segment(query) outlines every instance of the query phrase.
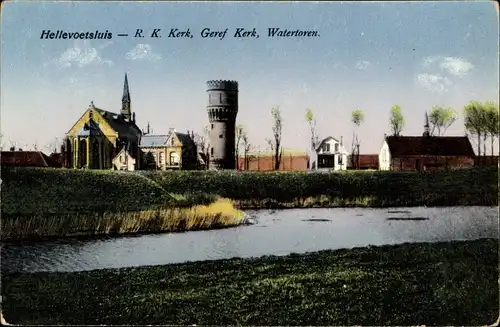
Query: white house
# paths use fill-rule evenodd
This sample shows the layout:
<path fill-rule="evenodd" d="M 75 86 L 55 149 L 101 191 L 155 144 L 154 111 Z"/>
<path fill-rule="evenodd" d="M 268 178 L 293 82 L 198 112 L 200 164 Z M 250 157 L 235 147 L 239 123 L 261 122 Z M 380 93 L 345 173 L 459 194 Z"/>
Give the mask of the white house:
<path fill-rule="evenodd" d="M 112 161 L 113 163 L 113 170 L 120 170 L 131 171 L 135 170 L 136 164 L 136 160 L 124 147 Z"/>
<path fill-rule="evenodd" d="M 391 162 L 391 156 L 389 146 L 387 142 L 385 136 L 384 139 L 379 155 L 379 170 L 383 170 L 385 171 L 390 170 L 391 166 L 390 164 Z"/>
<path fill-rule="evenodd" d="M 340 141 L 330 136 L 321 141 L 315 148 L 315 151 L 311 151 L 310 158 L 310 169 L 329 170 L 347 170 L 347 161 L 348 153 L 343 145 L 342 139 Z"/>

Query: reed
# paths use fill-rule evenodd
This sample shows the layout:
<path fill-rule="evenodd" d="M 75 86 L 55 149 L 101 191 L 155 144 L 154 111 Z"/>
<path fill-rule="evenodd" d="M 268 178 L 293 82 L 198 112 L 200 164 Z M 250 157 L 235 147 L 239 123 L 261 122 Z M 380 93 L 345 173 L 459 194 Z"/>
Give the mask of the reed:
<path fill-rule="evenodd" d="M 35 214 L 27 216 L 11 216 L 1 221 L 1 235 L 3 241 L 12 241 L 40 239 L 54 237 L 60 237 L 100 235 L 114 235 L 119 234 L 173 232 L 235 226 L 241 224 L 245 218 L 243 212 L 234 208 L 232 201 L 225 199 L 218 199 L 217 201 L 208 205 L 196 205 L 192 207 L 171 208 L 167 207 L 161 207 L 144 210 L 125 212 L 96 212 L 92 213 L 86 212 L 81 212 L 45 215 L 47 214 Z"/>

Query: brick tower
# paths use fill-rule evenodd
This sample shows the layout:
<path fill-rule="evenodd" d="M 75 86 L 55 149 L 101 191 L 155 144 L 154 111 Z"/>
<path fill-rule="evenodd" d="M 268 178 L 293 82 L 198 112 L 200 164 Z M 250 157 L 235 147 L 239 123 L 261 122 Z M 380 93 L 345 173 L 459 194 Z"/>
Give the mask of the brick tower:
<path fill-rule="evenodd" d="M 208 102 L 207 109 L 210 125 L 210 156 L 209 169 L 235 169 L 236 164 L 235 159 L 235 124 L 238 111 L 238 82 L 234 81 L 220 80 L 207 81 Z"/>

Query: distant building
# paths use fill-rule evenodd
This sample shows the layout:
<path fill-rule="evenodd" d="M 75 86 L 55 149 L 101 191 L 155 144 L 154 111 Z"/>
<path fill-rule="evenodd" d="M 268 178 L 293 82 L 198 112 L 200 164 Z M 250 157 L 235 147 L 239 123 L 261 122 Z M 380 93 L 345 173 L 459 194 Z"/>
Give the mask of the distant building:
<path fill-rule="evenodd" d="M 121 149 L 125 147 L 131 150 L 128 151 L 138 157 L 140 154 L 138 147 L 142 133 L 136 124 L 135 115 L 131 110 L 131 103 L 127 75 L 125 75 L 124 88 L 120 113 L 115 113 L 98 108 L 91 102 L 90 106 L 67 133 L 65 146 L 67 154 L 67 163 L 69 168 L 107 169 L 111 169 L 113 160 Z"/>
<path fill-rule="evenodd" d="M 465 136 L 431 136 L 429 132 L 429 125 L 426 113 L 426 122 L 424 132 L 422 136 L 391 136 L 385 137 L 379 156 L 379 165 L 381 170 L 415 171 L 443 169 L 454 169 L 465 168 L 473 166 L 475 155 L 469 139 Z"/>
<path fill-rule="evenodd" d="M 348 154 L 345 148 L 344 149 L 342 137 L 340 141 L 333 137 L 329 136 L 321 141 L 316 147 L 315 151 L 316 155 L 312 162 L 314 162 L 316 158 L 316 164 L 314 169 L 314 164 L 310 164 L 311 169 L 330 170 L 347 170 L 348 161 Z"/>
<path fill-rule="evenodd" d="M 235 124 L 238 111 L 238 82 L 234 81 L 220 80 L 207 81 L 208 101 L 207 110 L 210 126 L 210 142 L 209 165 L 210 169 L 236 169 L 235 154 Z"/>
<path fill-rule="evenodd" d="M 177 169 L 197 169 L 199 165 L 199 155 L 193 139 L 193 135 L 189 133 L 180 133 L 172 129 L 168 135 L 145 135 L 141 138 L 140 147 L 142 152 L 144 169 L 156 169 L 160 170 Z"/>
<path fill-rule="evenodd" d="M 275 164 L 275 155 L 271 152 L 249 152 L 246 158 L 242 154 L 238 158 L 240 170 L 253 171 L 270 171 L 274 170 Z M 297 151 L 284 149 L 282 153 L 279 171 L 308 171 L 309 155 L 304 151 Z"/>
<path fill-rule="evenodd" d="M 353 160 L 350 155 L 348 158 L 348 169 L 370 170 L 378 170 L 379 168 L 379 155 L 377 154 L 360 154 L 359 156 L 355 156 Z M 353 162 L 355 162 L 357 167 L 353 167 Z"/>
<path fill-rule="evenodd" d="M 132 171 L 136 170 L 137 157 L 132 153 L 131 153 L 125 148 L 123 148 L 113 160 L 113 170 L 119 170 Z"/>
<path fill-rule="evenodd" d="M 49 167 L 56 168 L 60 166 L 57 162 L 53 162 L 50 157 L 39 151 L 2 151 L 0 154 L 0 166 L 21 167 Z"/>

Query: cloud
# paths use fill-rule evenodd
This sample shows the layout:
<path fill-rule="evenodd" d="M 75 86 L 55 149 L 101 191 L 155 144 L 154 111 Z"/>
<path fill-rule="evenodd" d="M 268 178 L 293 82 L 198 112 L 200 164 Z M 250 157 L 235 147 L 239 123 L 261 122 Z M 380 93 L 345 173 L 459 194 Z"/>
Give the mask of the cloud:
<path fill-rule="evenodd" d="M 467 75 L 474 69 L 474 65 L 470 62 L 464 59 L 456 57 L 432 56 L 423 58 L 421 66 L 424 67 L 428 67 L 441 70 L 440 71 L 450 75 L 462 77 Z"/>
<path fill-rule="evenodd" d="M 467 75 L 474 69 L 474 65 L 470 62 L 462 58 L 441 56 L 429 56 L 422 59 L 419 66 L 419 71 L 416 73 L 415 78 L 417 84 L 432 92 L 443 93 L 448 91 L 448 90 L 458 79 Z"/>
<path fill-rule="evenodd" d="M 82 68 L 91 65 L 98 65 L 105 64 L 110 66 L 114 63 L 110 60 L 103 59 L 99 54 L 98 50 L 90 45 L 90 41 L 76 42 L 75 40 L 73 47 L 66 49 L 59 57 L 56 62 L 63 67 L 78 67 Z"/>
<path fill-rule="evenodd" d="M 152 46 L 148 44 L 137 44 L 135 47 L 126 54 L 126 58 L 130 60 L 145 60 L 154 61 L 159 60 L 162 58 L 160 54 L 156 53 L 152 50 Z"/>
<path fill-rule="evenodd" d="M 446 57 L 444 58 L 443 58 L 440 64 L 441 68 L 446 71 L 450 74 L 457 76 L 464 76 L 468 74 L 474 67 L 473 64 L 463 59 L 454 57 Z"/>
<path fill-rule="evenodd" d="M 416 79 L 417 83 L 426 89 L 432 92 L 438 93 L 442 93 L 446 92 L 451 85 L 453 85 L 452 81 L 448 78 L 444 76 L 426 73 L 416 74 Z"/>
<path fill-rule="evenodd" d="M 358 69 L 363 70 L 368 68 L 371 64 L 369 61 L 365 60 L 361 61 L 358 61 L 356 64 L 356 69 Z"/>

